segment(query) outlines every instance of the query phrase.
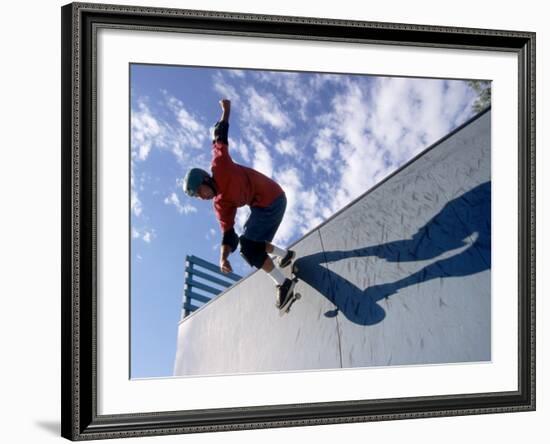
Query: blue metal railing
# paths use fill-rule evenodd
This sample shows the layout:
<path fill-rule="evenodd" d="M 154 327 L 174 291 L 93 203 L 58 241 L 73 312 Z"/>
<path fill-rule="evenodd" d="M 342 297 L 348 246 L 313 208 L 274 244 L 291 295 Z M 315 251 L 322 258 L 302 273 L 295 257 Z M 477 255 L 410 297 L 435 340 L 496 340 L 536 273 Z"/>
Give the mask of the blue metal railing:
<path fill-rule="evenodd" d="M 233 273 L 223 274 L 218 266 L 195 256 L 186 256 L 185 275 L 185 285 L 182 319 L 201 307 L 195 303 L 206 303 L 243 277 Z M 202 281 L 196 280 L 201 279 Z"/>

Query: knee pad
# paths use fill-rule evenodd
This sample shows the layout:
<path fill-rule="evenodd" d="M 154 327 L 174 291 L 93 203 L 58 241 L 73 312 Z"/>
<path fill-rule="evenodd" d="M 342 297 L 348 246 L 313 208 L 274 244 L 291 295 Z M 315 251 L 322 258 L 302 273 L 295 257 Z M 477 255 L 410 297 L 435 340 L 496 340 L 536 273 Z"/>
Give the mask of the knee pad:
<path fill-rule="evenodd" d="M 266 248 L 265 242 L 260 242 L 251 240 L 241 236 L 240 241 L 241 248 L 240 253 L 249 265 L 253 266 L 257 268 L 261 268 L 267 257 Z"/>

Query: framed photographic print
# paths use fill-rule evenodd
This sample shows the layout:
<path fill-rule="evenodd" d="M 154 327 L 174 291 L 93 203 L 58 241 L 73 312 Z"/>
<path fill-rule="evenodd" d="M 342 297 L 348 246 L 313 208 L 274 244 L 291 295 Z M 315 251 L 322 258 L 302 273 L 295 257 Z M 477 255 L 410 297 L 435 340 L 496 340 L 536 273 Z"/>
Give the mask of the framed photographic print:
<path fill-rule="evenodd" d="M 527 32 L 460 28 L 76 3 L 62 7 L 62 436 L 72 440 L 94 439 L 522 411 L 535 409 L 535 34 Z"/>

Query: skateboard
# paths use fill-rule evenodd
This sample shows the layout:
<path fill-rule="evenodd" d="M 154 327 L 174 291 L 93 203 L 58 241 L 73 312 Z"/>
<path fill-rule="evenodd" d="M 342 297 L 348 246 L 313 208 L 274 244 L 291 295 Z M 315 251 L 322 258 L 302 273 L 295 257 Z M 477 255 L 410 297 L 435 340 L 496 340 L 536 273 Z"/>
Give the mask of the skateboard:
<path fill-rule="evenodd" d="M 282 316 L 288 313 L 295 302 L 301 298 L 301 294 L 296 291 L 295 287 L 299 280 L 297 276 L 298 268 L 296 264 L 292 264 L 291 275 L 291 279 L 294 283 L 292 292 L 286 304 L 282 306 L 279 310 L 279 315 Z"/>

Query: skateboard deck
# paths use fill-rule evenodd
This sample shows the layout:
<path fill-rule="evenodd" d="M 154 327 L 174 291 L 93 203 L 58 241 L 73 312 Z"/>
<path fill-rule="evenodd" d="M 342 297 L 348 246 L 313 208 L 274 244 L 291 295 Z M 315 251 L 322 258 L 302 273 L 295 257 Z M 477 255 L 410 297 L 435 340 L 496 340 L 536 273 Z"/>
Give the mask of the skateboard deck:
<path fill-rule="evenodd" d="M 301 294 L 296 291 L 296 286 L 299 281 L 297 275 L 298 269 L 296 265 L 292 264 L 291 278 L 294 283 L 294 286 L 291 295 L 288 300 L 286 304 L 282 306 L 279 310 L 279 315 L 282 316 L 289 313 L 290 310 L 294 303 L 301 298 Z"/>

